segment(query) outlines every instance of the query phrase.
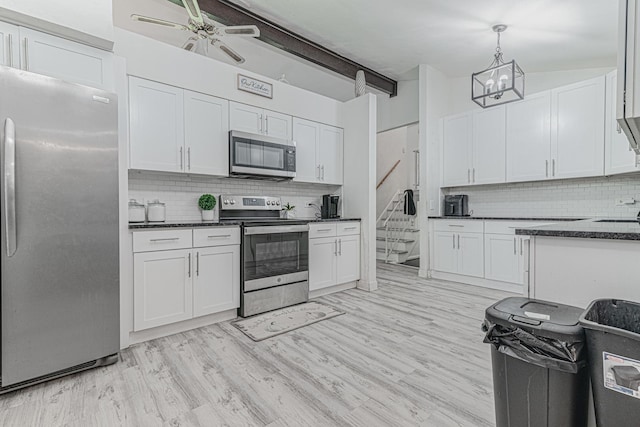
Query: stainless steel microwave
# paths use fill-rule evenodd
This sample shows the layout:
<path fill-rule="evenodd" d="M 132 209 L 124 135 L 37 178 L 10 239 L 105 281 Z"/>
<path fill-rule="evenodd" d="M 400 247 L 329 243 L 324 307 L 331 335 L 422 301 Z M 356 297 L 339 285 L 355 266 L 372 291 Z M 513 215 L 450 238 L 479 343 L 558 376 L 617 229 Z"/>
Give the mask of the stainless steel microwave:
<path fill-rule="evenodd" d="M 296 147 L 294 141 L 287 140 L 261 135 L 231 130 L 229 140 L 229 153 L 230 159 L 229 170 L 230 176 L 261 179 L 280 180 L 293 179 L 296 175 Z"/>

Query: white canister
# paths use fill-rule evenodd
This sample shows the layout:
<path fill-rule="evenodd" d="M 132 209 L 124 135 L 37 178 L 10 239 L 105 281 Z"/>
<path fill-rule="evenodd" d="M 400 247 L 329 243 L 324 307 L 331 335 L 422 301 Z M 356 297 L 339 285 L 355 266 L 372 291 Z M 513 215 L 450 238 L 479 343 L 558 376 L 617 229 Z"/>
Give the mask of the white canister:
<path fill-rule="evenodd" d="M 138 203 L 134 198 L 129 200 L 128 208 L 129 222 L 135 222 L 133 223 L 141 222 L 145 221 L 146 212 L 144 204 Z"/>
<path fill-rule="evenodd" d="M 154 200 L 153 202 L 149 202 L 147 208 L 147 214 L 149 222 L 164 222 L 165 220 L 166 209 L 165 208 L 165 203 L 163 203 L 158 200 Z"/>

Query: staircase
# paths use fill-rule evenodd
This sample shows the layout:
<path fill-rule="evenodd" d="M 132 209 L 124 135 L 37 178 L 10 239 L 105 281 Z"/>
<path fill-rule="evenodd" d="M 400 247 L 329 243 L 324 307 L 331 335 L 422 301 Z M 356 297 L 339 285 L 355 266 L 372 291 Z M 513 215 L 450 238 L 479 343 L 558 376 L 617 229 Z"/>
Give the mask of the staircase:
<path fill-rule="evenodd" d="M 387 263 L 404 263 L 409 257 L 418 243 L 419 233 L 416 216 L 404 215 L 404 190 L 398 190 L 389 202 L 377 220 L 376 227 L 376 235 L 377 259 L 385 261 Z"/>

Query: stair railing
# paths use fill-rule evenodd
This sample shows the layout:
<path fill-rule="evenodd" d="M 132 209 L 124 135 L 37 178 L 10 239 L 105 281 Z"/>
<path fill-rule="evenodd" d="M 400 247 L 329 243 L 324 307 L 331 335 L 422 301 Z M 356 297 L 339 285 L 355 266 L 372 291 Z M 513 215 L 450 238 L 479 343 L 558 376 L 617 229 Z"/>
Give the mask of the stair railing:
<path fill-rule="evenodd" d="M 411 217 L 404 214 L 404 190 L 397 190 L 379 217 L 377 222 L 381 224 L 384 229 L 384 239 L 385 245 L 384 254 L 384 262 L 388 263 L 392 254 L 396 251 L 401 242 L 401 239 L 405 234 L 413 225 L 413 221 Z"/>

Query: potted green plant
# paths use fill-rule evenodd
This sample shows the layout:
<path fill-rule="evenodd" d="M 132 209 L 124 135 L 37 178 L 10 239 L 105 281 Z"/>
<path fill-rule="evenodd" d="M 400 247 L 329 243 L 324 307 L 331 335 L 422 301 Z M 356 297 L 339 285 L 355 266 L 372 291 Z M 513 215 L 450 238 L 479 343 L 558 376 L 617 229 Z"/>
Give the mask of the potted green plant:
<path fill-rule="evenodd" d="M 216 199 L 213 195 L 209 194 L 203 194 L 198 201 L 198 205 L 202 212 L 202 219 L 205 221 L 212 221 L 214 218 L 214 213 L 213 209 L 215 208 L 216 204 Z"/>
<path fill-rule="evenodd" d="M 291 203 L 286 203 L 286 204 L 282 206 L 281 217 L 286 219 L 293 218 L 294 216 L 294 212 L 295 206 L 290 204 Z"/>

